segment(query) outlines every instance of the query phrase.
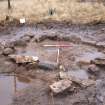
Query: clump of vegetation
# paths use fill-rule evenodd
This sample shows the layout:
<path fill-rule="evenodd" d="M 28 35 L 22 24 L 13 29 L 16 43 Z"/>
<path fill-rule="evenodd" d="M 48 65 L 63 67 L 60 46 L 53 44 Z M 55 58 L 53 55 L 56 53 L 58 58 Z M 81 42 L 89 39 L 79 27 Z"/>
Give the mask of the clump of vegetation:
<path fill-rule="evenodd" d="M 50 8 L 49 9 L 48 14 L 51 16 L 55 14 L 56 11 L 54 7 L 54 9 Z"/>

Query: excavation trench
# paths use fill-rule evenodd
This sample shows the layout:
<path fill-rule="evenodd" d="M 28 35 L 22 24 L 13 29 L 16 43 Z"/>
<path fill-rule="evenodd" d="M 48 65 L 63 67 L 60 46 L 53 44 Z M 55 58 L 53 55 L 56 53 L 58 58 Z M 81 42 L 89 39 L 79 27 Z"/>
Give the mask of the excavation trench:
<path fill-rule="evenodd" d="M 99 25 L 99 27 L 95 26 L 80 26 L 82 27 L 75 26 L 63 27 L 58 25 L 58 26 L 54 25 L 54 27 L 50 29 L 51 28 L 41 27 L 43 26 L 37 27 L 30 26 L 14 27 L 9 27 L 8 30 L 4 31 L 2 30 L 0 34 L 0 58 L 1 56 L 0 63 L 0 80 L 1 86 L 4 88 L 0 88 L 0 92 L 2 92 L 2 95 L 0 95 L 1 99 L 5 99 L 4 101 L 2 100 L 2 105 L 34 105 L 32 104 L 39 105 L 74 105 L 96 105 L 96 100 L 95 96 L 96 92 L 96 87 L 93 85 L 86 88 L 85 89 L 81 87 L 76 84 L 73 84 L 73 87 L 68 91 L 58 95 L 52 97 L 51 92 L 49 89 L 49 85 L 55 81 L 59 81 L 59 72 L 60 72 L 59 68 L 55 68 L 52 66 L 53 70 L 52 68 L 50 71 L 51 65 L 55 65 L 57 62 L 57 54 L 59 47 L 54 46 L 54 47 L 49 46 L 45 47 L 47 45 L 63 45 L 63 47 L 60 47 L 60 55 L 59 60 L 60 64 L 64 66 L 67 73 L 76 77 L 76 78 L 83 79 L 91 79 L 96 81 L 103 78 L 105 76 L 104 67 L 102 68 L 99 67 L 98 73 L 93 73 L 88 72 L 88 68 L 90 64 L 89 61 L 90 61 L 98 57 L 104 57 L 104 36 L 103 36 L 105 28 L 105 26 L 103 25 Z M 39 61 L 43 64 L 48 64 L 47 69 L 42 66 L 37 68 L 35 64 L 16 64 L 16 62 L 12 61 L 8 56 L 12 54 L 24 56 L 28 55 L 29 56 L 35 56 L 39 57 Z M 11 76 L 4 76 L 3 72 L 4 73 L 9 73 L 7 74 Z M 23 77 L 23 79 L 18 77 L 18 76 L 25 76 L 25 78 Z M 15 88 L 13 87 L 17 84 L 17 89 Z M 15 72 L 15 76 L 12 74 Z M 101 37 L 97 36 L 100 34 Z M 17 82 L 15 85 L 14 81 Z M 103 42 L 103 43 L 100 44 L 100 42 Z M 17 92 L 13 92 L 16 91 L 17 90 Z"/>

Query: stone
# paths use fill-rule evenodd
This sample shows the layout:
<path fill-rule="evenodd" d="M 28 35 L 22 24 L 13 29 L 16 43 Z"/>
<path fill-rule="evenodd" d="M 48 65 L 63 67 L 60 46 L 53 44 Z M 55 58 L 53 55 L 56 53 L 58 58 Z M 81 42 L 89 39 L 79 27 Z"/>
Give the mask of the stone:
<path fill-rule="evenodd" d="M 92 46 L 96 45 L 96 41 L 92 41 L 84 39 L 82 39 L 82 43 L 90 45 L 94 45 Z"/>
<path fill-rule="evenodd" d="M 2 55 L 2 52 L 4 48 L 1 44 L 0 42 L 0 55 Z"/>
<path fill-rule="evenodd" d="M 86 65 L 87 65 L 91 64 L 91 60 L 87 58 L 82 58 L 78 60 L 77 63 L 79 66 Z"/>
<path fill-rule="evenodd" d="M 63 37 L 61 38 L 65 41 L 68 41 L 78 43 L 82 42 L 81 41 L 81 37 L 80 37 L 76 35 L 72 35 L 70 36 Z"/>
<path fill-rule="evenodd" d="M 101 47 L 105 47 L 105 42 L 100 42 L 96 43 L 96 46 Z"/>
<path fill-rule="evenodd" d="M 94 75 L 98 75 L 99 71 L 99 69 L 95 64 L 91 64 L 90 66 L 89 64 L 88 71 L 89 73 Z"/>
<path fill-rule="evenodd" d="M 105 65 L 105 57 L 101 58 L 97 58 L 94 60 L 92 60 L 92 64 L 93 63 L 97 65 Z"/>
<path fill-rule="evenodd" d="M 3 42 L 1 43 L 3 48 L 14 48 L 14 43 L 10 41 L 11 42 Z"/>
<path fill-rule="evenodd" d="M 20 39 L 13 41 L 14 45 L 17 46 L 26 46 L 27 44 L 28 43 L 24 40 Z"/>
<path fill-rule="evenodd" d="M 58 68 L 58 64 L 57 63 L 49 62 L 39 62 L 38 64 L 38 68 L 46 70 L 54 70 Z"/>
<path fill-rule="evenodd" d="M 87 87 L 95 84 L 95 81 L 93 80 L 84 78 L 83 80 L 83 78 L 79 78 L 75 76 L 68 74 L 68 72 L 60 72 L 59 75 L 61 79 L 68 79 L 73 82 L 78 84 L 83 87 Z"/>
<path fill-rule="evenodd" d="M 99 52 L 89 52 L 85 53 L 79 57 L 78 56 L 76 60 L 77 64 L 82 65 L 87 65 L 91 64 L 91 61 L 97 58 L 100 58 L 105 57 L 105 55 L 103 53 Z"/>
<path fill-rule="evenodd" d="M 50 88 L 53 92 L 53 93 L 57 94 L 62 92 L 66 90 L 71 87 L 72 81 L 65 79 L 66 80 L 61 80 L 56 82 L 51 85 L 50 84 Z"/>
<path fill-rule="evenodd" d="M 87 87 L 93 85 L 97 84 L 96 83 L 96 81 L 89 79 L 87 80 L 82 80 L 82 82 L 81 83 L 83 87 Z"/>
<path fill-rule="evenodd" d="M 36 56 L 30 56 L 18 55 L 9 55 L 10 59 L 12 59 L 17 63 L 30 63 L 35 64 L 39 62 L 39 58 Z"/>
<path fill-rule="evenodd" d="M 27 33 L 23 36 L 29 36 L 27 37 L 33 38 L 34 36 L 34 34 L 29 32 L 30 33 Z"/>
<path fill-rule="evenodd" d="M 14 49 L 10 48 L 5 48 L 2 53 L 5 55 L 8 55 L 14 53 Z"/>
<path fill-rule="evenodd" d="M 27 42 L 30 41 L 31 37 L 30 39 L 30 36 L 25 36 L 21 37 L 22 40 Z"/>

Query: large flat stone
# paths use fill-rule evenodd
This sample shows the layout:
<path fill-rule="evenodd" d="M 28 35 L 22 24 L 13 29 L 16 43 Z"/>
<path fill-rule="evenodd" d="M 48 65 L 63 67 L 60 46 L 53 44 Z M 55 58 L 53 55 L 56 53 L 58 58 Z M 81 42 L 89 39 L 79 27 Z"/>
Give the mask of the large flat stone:
<path fill-rule="evenodd" d="M 70 87 L 72 83 L 73 82 L 67 79 L 63 79 L 65 80 L 61 80 L 56 82 L 51 85 L 50 84 L 50 89 L 56 94 L 60 93 L 69 88 L 70 88 Z"/>

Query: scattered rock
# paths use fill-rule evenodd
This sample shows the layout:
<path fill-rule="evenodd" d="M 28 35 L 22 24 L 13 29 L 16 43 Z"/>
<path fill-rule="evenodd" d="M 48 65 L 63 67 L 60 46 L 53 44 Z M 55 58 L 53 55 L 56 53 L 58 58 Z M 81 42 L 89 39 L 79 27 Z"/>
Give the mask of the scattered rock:
<path fill-rule="evenodd" d="M 99 69 L 95 64 L 91 64 L 90 66 L 89 64 L 88 71 L 89 73 L 94 75 L 98 75 L 99 71 Z"/>
<path fill-rule="evenodd" d="M 14 49 L 10 48 L 5 48 L 2 53 L 5 55 L 8 55 L 14 53 Z"/>
<path fill-rule="evenodd" d="M 60 72 L 60 78 L 63 79 L 68 79 L 73 82 L 78 84 L 83 87 L 87 87 L 91 85 L 95 85 L 96 82 L 94 80 L 88 79 L 81 79 L 72 75 L 69 74 L 69 76 L 67 72 Z"/>
<path fill-rule="evenodd" d="M 0 43 L 0 55 L 1 55 L 4 48 Z"/>
<path fill-rule="evenodd" d="M 45 35 L 41 36 L 37 36 L 34 38 L 35 42 L 40 42 L 45 40 L 46 38 L 47 40 L 47 36 Z"/>
<path fill-rule="evenodd" d="M 91 64 L 91 61 L 97 58 L 105 57 L 105 55 L 103 53 L 97 52 L 88 52 L 82 55 L 76 59 L 77 64 L 82 65 L 87 65 Z"/>
<path fill-rule="evenodd" d="M 105 67 L 105 58 L 95 58 L 97 59 L 90 61 L 93 63 L 97 65 L 104 65 Z"/>
<path fill-rule="evenodd" d="M 82 80 L 81 85 L 82 83 L 83 87 L 87 87 L 93 85 L 97 84 L 96 83 L 96 81 L 89 79 L 87 80 Z"/>
<path fill-rule="evenodd" d="M 75 82 L 79 84 L 81 84 L 81 80 L 80 79 L 75 77 L 76 76 L 71 76 L 71 75 L 67 73 L 69 72 L 63 72 L 63 71 L 59 73 L 60 79 L 69 79 L 71 81 Z"/>
<path fill-rule="evenodd" d="M 31 33 L 27 33 L 23 36 L 29 36 L 27 37 L 33 38 L 34 36 L 35 35 Z"/>
<path fill-rule="evenodd" d="M 31 63 L 35 64 L 39 62 L 39 58 L 36 56 L 37 57 L 33 56 L 29 56 L 19 55 L 9 55 L 10 59 L 14 59 L 13 60 L 17 62 L 15 63 Z"/>
<path fill-rule="evenodd" d="M 1 43 L 4 49 L 5 48 L 10 48 L 14 49 L 14 43 L 10 41 L 11 42 L 3 42 Z"/>
<path fill-rule="evenodd" d="M 47 62 L 39 62 L 38 64 L 38 68 L 46 70 L 54 70 L 58 68 L 58 64 L 57 63 Z"/>
<path fill-rule="evenodd" d="M 86 60 L 86 58 L 82 58 L 78 60 L 77 63 L 79 66 L 86 65 L 87 65 L 91 64 L 91 60 L 87 58 Z"/>
<path fill-rule="evenodd" d="M 83 39 L 82 42 L 82 43 L 90 45 L 94 45 L 92 46 L 96 45 L 96 41 L 92 41 Z"/>
<path fill-rule="evenodd" d="M 58 38 L 63 41 L 68 41 L 76 43 L 80 43 L 81 41 L 81 37 L 80 37 L 76 35 L 72 35 L 70 36 L 62 37 Z"/>
<path fill-rule="evenodd" d="M 96 46 L 101 47 L 105 47 L 105 42 L 98 42 L 96 45 Z"/>
<path fill-rule="evenodd" d="M 62 71 L 66 71 L 66 69 L 63 65 L 59 65 L 59 70 Z"/>
<path fill-rule="evenodd" d="M 58 41 L 66 41 L 78 43 L 81 42 L 81 38 L 80 37 L 75 35 L 69 36 L 63 37 L 65 36 L 60 35 L 62 36 L 52 35 L 42 35 L 44 36 L 39 36 L 35 37 L 35 42 L 39 42 L 43 41 L 47 39 L 56 41 L 60 40 Z"/>
<path fill-rule="evenodd" d="M 63 91 L 68 89 L 68 87 L 69 89 L 72 83 L 72 81 L 68 80 L 61 80 L 57 82 L 56 82 L 51 85 L 50 84 L 50 89 L 56 94 L 63 92 Z"/>
<path fill-rule="evenodd" d="M 24 40 L 21 39 L 13 41 L 14 45 L 17 46 L 26 46 L 27 44 L 28 43 Z"/>
<path fill-rule="evenodd" d="M 30 36 L 25 36 L 21 37 L 22 40 L 26 42 L 30 41 L 31 37 L 30 39 Z"/>
<path fill-rule="evenodd" d="M 67 79 L 72 80 L 72 77 L 67 75 L 69 74 L 66 72 L 61 71 L 60 73 L 59 71 L 59 75 L 60 79 Z"/>

